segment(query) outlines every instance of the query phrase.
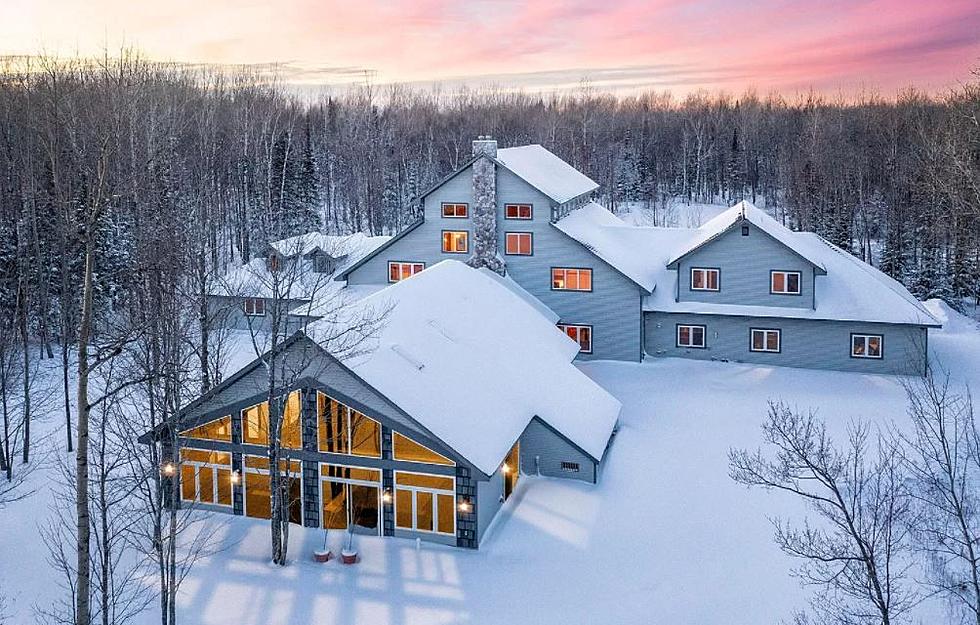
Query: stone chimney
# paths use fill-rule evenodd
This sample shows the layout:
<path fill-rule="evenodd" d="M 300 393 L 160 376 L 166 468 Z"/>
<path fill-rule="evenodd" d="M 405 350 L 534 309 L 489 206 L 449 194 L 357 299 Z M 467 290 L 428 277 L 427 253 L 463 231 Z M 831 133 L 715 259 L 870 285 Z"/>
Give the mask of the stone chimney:
<path fill-rule="evenodd" d="M 479 136 L 472 144 L 473 157 L 484 156 L 488 158 L 478 158 L 472 165 L 472 179 L 473 197 L 472 218 L 474 234 L 473 254 L 467 262 L 471 266 L 476 268 L 485 267 L 501 275 L 506 275 L 506 266 L 498 251 L 496 195 L 496 165 L 493 159 L 497 156 L 497 142 L 488 136 Z"/>

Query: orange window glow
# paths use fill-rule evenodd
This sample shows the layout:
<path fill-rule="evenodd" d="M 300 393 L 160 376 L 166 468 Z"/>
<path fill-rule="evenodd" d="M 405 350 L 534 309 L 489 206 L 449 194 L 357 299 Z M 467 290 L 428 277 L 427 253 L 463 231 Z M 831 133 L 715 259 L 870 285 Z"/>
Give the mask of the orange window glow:
<path fill-rule="evenodd" d="M 442 252 L 447 253 L 467 253 L 468 249 L 468 232 L 464 231 L 443 231 L 442 236 Z"/>
<path fill-rule="evenodd" d="M 505 236 L 505 253 L 508 255 L 532 255 L 533 251 L 533 238 L 532 233 L 520 232 L 508 232 Z"/>

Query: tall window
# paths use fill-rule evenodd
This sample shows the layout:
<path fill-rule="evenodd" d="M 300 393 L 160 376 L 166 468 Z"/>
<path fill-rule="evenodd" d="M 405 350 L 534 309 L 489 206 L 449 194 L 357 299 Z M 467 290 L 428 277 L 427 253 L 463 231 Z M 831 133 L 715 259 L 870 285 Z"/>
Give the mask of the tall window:
<path fill-rule="evenodd" d="M 242 411 L 242 434 L 243 442 L 247 444 L 267 445 L 269 441 L 270 425 L 268 402 L 263 402 Z M 299 390 L 291 392 L 285 402 L 283 407 L 280 437 L 282 447 L 296 449 L 302 448 L 301 435 L 301 394 Z"/>
<path fill-rule="evenodd" d="M 883 357 L 883 335 L 858 334 L 851 334 L 851 356 L 855 358 L 880 359 Z"/>
<path fill-rule="evenodd" d="M 321 525 L 326 529 L 345 529 L 350 526 L 376 532 L 379 526 L 381 471 L 376 469 L 361 468 L 326 464 L 320 464 L 321 483 Z"/>
<path fill-rule="evenodd" d="M 455 535 L 455 478 L 451 477 L 395 471 L 395 523 L 397 528 L 423 532 L 430 532 Z"/>
<path fill-rule="evenodd" d="M 715 268 L 691 268 L 691 289 L 703 291 L 718 291 L 720 282 L 720 270 Z"/>
<path fill-rule="evenodd" d="M 581 268 L 552 268 L 552 290 L 592 291 L 592 270 Z"/>
<path fill-rule="evenodd" d="M 532 219 L 533 213 L 533 206 L 530 204 L 505 204 L 505 219 L 529 220 Z"/>
<path fill-rule="evenodd" d="M 762 352 L 779 353 L 781 348 L 781 331 L 777 329 L 751 329 L 751 333 L 750 350 L 754 352 Z"/>
<path fill-rule="evenodd" d="M 228 506 L 232 506 L 232 483 L 231 454 L 226 452 L 218 452 L 185 448 L 180 450 L 181 466 L 181 499 L 186 501 Z"/>
<path fill-rule="evenodd" d="M 801 294 L 801 273 L 797 271 L 771 271 L 771 294 L 780 294 L 797 295 Z"/>
<path fill-rule="evenodd" d="M 381 427 L 378 422 L 318 391 L 317 397 L 318 411 L 318 447 L 321 452 L 334 453 L 377 458 L 381 457 Z"/>
<path fill-rule="evenodd" d="M 262 298 L 245 298 L 243 306 L 244 306 L 244 314 L 247 316 L 265 316 L 265 300 Z"/>
<path fill-rule="evenodd" d="M 468 215 L 468 204 L 464 203 L 442 203 L 442 216 L 445 218 L 466 218 Z"/>
<path fill-rule="evenodd" d="M 405 262 L 393 261 L 388 263 L 389 281 L 390 283 L 398 282 L 414 275 L 424 270 L 426 264 L 417 262 Z"/>
<path fill-rule="evenodd" d="M 455 465 L 453 461 L 441 455 L 405 436 L 397 432 L 393 432 L 393 456 L 395 460 L 399 460 L 444 465 Z"/>
<path fill-rule="evenodd" d="M 532 233 L 526 232 L 507 232 L 505 235 L 505 253 L 508 255 L 532 255 L 533 251 L 533 237 Z"/>
<path fill-rule="evenodd" d="M 442 231 L 442 252 L 447 253 L 467 253 L 468 249 L 468 231 Z"/>
<path fill-rule="evenodd" d="M 558 324 L 558 328 L 565 332 L 570 338 L 578 343 L 580 347 L 580 352 L 588 354 L 592 353 L 592 325 L 566 324 Z"/>
<path fill-rule="evenodd" d="M 676 346 L 688 348 L 705 348 L 706 325 L 682 325 L 678 324 L 676 330 L 677 335 Z"/>

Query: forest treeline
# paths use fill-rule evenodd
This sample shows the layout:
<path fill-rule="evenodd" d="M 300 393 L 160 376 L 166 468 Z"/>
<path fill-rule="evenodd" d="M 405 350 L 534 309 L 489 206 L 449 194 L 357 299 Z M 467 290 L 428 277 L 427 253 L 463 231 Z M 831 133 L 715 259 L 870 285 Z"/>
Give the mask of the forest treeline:
<path fill-rule="evenodd" d="M 78 214 L 99 203 L 96 297 L 107 298 L 109 310 L 130 301 L 142 267 L 166 262 L 184 273 L 208 271 L 254 255 L 266 241 L 319 227 L 330 232 L 394 233 L 418 217 L 417 194 L 468 159 L 472 138 L 489 133 L 504 146 L 539 142 L 599 182 L 601 199 L 615 211 L 630 202 L 662 207 L 673 197 L 697 202 L 750 200 L 765 206 L 792 227 L 815 231 L 901 280 L 919 297 L 977 298 L 980 259 L 980 85 L 976 80 L 937 97 L 909 91 L 897 97 L 836 101 L 812 94 L 794 98 L 695 94 L 679 100 L 664 92 L 618 97 L 588 91 L 564 95 L 535 95 L 494 90 L 452 92 L 360 87 L 344 94 L 304 100 L 254 74 L 150 63 L 133 54 L 101 61 L 19 58 L 0 63 L 0 308 L 14 317 L 27 310 L 28 332 L 46 341 L 70 330 L 82 260 Z"/>

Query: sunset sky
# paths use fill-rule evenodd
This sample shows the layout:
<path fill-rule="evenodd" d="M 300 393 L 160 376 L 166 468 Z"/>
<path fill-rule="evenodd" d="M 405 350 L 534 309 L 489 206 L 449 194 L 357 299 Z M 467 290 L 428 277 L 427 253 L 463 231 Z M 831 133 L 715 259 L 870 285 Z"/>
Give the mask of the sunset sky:
<path fill-rule="evenodd" d="M 792 92 L 812 87 L 826 93 L 872 90 L 887 94 L 912 85 L 935 92 L 968 77 L 970 68 L 980 66 L 980 2 L 974 0 L 825 0 L 802 2 L 783 0 L 719 0 L 684 2 L 677 0 L 587 0 L 557 1 L 479 0 L 349 1 L 319 0 L 0 0 L 0 54 L 52 53 L 89 55 L 124 45 L 135 47 L 153 59 L 216 64 L 281 64 L 287 81 L 306 84 L 341 84 L 369 79 L 374 83 L 401 82 L 491 83 L 534 91 L 577 87 L 583 80 L 601 90 L 670 89 L 681 94 L 700 88 L 738 92 L 747 87 Z"/>

